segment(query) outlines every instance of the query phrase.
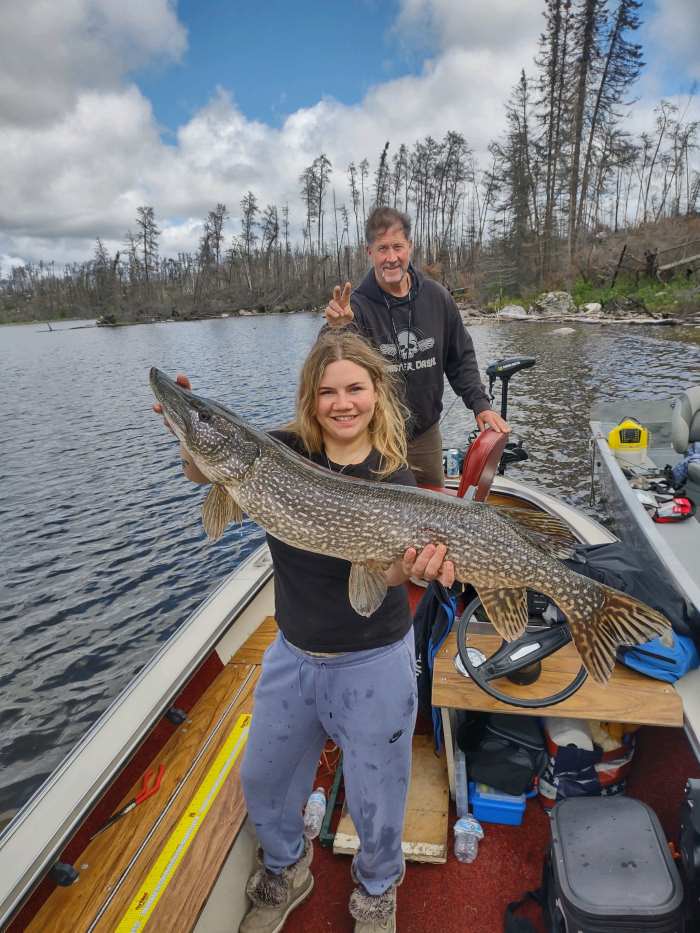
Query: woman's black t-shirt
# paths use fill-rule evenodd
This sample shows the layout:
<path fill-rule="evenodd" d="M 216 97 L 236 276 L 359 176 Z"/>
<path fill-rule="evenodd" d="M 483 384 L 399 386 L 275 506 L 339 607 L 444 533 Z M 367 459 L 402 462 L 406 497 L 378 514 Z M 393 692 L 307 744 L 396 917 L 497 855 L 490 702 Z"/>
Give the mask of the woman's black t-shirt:
<path fill-rule="evenodd" d="M 350 562 L 292 547 L 268 534 L 267 538 L 274 564 L 275 615 L 279 628 L 287 640 L 300 649 L 313 652 L 345 652 L 372 649 L 390 644 L 402 638 L 412 624 L 406 587 L 402 585 L 389 588 L 383 603 L 376 612 L 367 618 L 356 613 L 350 605 L 348 591 Z M 380 455 L 373 449 L 363 463 L 348 465 L 343 470 L 343 475 L 369 479 L 379 479 L 373 471 L 379 467 Z M 291 432 L 276 430 L 269 433 L 303 456 L 323 466 L 328 466 L 324 453 L 308 455 L 299 437 Z M 385 481 L 415 487 L 416 481 L 409 469 L 402 469 L 386 477 Z"/>

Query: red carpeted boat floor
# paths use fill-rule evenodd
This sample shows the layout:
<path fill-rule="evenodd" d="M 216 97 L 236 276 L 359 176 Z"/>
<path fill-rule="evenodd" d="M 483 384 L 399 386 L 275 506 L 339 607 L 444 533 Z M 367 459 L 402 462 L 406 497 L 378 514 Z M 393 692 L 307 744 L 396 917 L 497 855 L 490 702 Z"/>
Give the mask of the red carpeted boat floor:
<path fill-rule="evenodd" d="M 528 802 L 523 824 L 516 827 L 485 823 L 485 837 L 480 844 L 478 858 L 473 864 L 461 864 L 453 857 L 451 836 L 448 840 L 448 861 L 442 865 L 408 863 L 405 879 L 398 892 L 397 927 L 400 933 L 501 933 L 506 906 L 540 884 L 544 854 L 549 840 L 548 816 L 536 798 Z M 679 812 L 686 780 L 690 777 L 700 777 L 700 769 L 680 729 L 646 727 L 641 730 L 627 793 L 645 802 L 656 812 L 669 839 L 678 842 Z M 289 916 L 284 933 L 317 933 L 321 931 L 351 933 L 354 925 L 346 907 L 353 886 L 350 876 L 350 857 L 334 855 L 316 840 L 313 868 L 315 887 L 311 897 Z M 532 921 L 538 931 L 545 931 L 539 910 L 532 902 L 519 913 Z M 328 787 L 331 778 L 321 770 L 319 779 Z M 456 816 L 451 808 L 449 823 L 450 832 Z"/>

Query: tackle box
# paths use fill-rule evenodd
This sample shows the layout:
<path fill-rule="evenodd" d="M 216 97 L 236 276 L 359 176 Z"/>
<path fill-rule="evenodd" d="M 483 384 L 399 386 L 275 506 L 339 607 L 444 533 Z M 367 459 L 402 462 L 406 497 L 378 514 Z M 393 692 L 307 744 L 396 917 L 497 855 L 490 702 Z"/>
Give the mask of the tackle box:
<path fill-rule="evenodd" d="M 551 811 L 552 840 L 545 875 L 550 933 L 564 930 L 579 933 L 641 933 L 648 930 L 657 933 L 684 933 L 683 885 L 656 814 L 644 802 L 621 795 L 610 797 L 583 797 L 562 799 Z"/>

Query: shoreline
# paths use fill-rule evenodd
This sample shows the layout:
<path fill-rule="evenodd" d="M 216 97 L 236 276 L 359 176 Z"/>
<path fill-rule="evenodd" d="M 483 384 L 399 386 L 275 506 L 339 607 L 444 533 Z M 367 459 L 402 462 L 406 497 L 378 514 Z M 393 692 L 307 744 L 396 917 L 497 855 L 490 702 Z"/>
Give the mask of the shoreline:
<path fill-rule="evenodd" d="M 553 313 L 543 314 L 525 312 L 517 315 L 490 309 L 483 309 L 457 302 L 457 308 L 464 324 L 488 321 L 526 324 L 531 323 L 648 326 L 700 326 L 700 310 L 690 310 L 673 315 L 665 313 L 631 313 L 621 316 L 612 311 L 609 316 L 602 312 Z M 322 315 L 324 309 L 319 307 L 309 309 L 285 310 L 270 309 L 265 311 L 249 310 L 234 311 L 211 315 L 105 322 L 101 322 L 99 318 L 34 319 L 27 321 L 1 321 L 0 326 L 36 326 L 41 333 L 93 328 L 97 327 L 107 329 L 152 324 L 172 324 L 195 323 L 253 317 L 277 316 L 303 314 Z M 51 327 L 50 324 L 71 325 Z"/>

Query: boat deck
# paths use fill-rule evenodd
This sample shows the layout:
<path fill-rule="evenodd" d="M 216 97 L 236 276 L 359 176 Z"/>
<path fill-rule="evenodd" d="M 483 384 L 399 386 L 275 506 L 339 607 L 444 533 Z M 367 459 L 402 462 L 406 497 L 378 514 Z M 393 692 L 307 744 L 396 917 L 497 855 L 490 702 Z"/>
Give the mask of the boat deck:
<path fill-rule="evenodd" d="M 433 930 L 443 933 L 497 933 L 503 929 L 503 917 L 507 905 L 540 885 L 544 856 L 550 837 L 548 816 L 536 798 L 528 802 L 523 823 L 519 827 L 484 823 L 485 837 L 480 843 L 478 858 L 473 864 L 463 864 L 455 860 L 449 840 L 447 864 L 441 865 L 409 863 L 404 882 L 398 891 L 397 928 L 401 933 L 423 933 Z M 678 814 L 686 778 L 700 775 L 700 768 L 689 749 L 682 730 L 657 727 L 644 727 L 639 731 L 637 751 L 627 793 L 650 805 L 657 813 L 668 838 L 678 843 Z M 288 918 L 284 933 L 309 933 L 313 931 L 351 933 L 354 926 L 346 908 L 352 888 L 349 858 L 334 856 L 331 851 L 316 845 L 313 868 L 316 883 L 313 895 Z M 546 933 L 539 909 L 533 903 L 523 908 L 522 915 L 531 919 L 538 933 Z M 450 805 L 449 826 L 453 825 L 457 815 Z M 204 932 L 219 933 L 232 928 L 222 926 Z"/>
<path fill-rule="evenodd" d="M 266 619 L 213 681 L 149 767 L 156 771 L 162 763 L 165 767 L 160 789 L 140 806 L 88 842 L 79 859 L 80 882 L 70 887 L 58 887 L 25 929 L 30 933 L 66 933 L 81 930 L 105 931 L 142 929 L 147 922 L 151 930 L 192 930 L 246 815 L 238 774 L 252 706 L 252 692 L 259 676 L 262 654 L 277 630 L 273 619 Z M 114 809 L 124 806 L 140 792 L 141 777 Z"/>
<path fill-rule="evenodd" d="M 64 854 L 80 871 L 79 881 L 67 888 L 54 887 L 32 918 L 20 918 L 8 928 L 9 933 L 79 933 L 150 930 L 172 933 L 219 933 L 236 930 L 247 904 L 243 887 L 253 863 L 255 841 L 242 799 L 239 777 L 242 749 L 263 653 L 277 630 L 265 595 L 259 603 L 249 603 L 244 629 L 242 619 L 219 642 L 201 666 L 203 686 L 191 694 L 191 683 L 175 704 L 188 712 L 186 721 L 174 727 L 163 718 L 153 734 L 136 753 L 123 777 L 96 808 Z M 544 853 L 549 841 L 548 816 L 537 799 L 529 801 L 522 826 L 486 824 L 477 862 L 468 866 L 455 861 L 450 830 L 456 817 L 452 803 L 448 803 L 445 864 L 409 862 L 398 900 L 398 926 L 402 933 L 420 933 L 433 928 L 450 933 L 491 933 L 502 928 L 505 906 L 539 884 Z M 686 779 L 700 776 L 700 770 L 681 728 L 642 727 L 628 792 L 654 807 L 670 840 L 678 841 L 679 810 Z M 350 933 L 353 925 L 346 906 L 352 889 L 349 859 L 316 842 L 313 869 L 317 884 L 312 896 L 291 915 L 284 928 L 289 933 L 328 930 Z M 165 764 L 161 787 L 156 794 L 90 841 L 88 837 L 104 819 L 140 793 L 142 774 Z M 661 716 L 646 693 L 638 715 Z M 652 721 L 678 722 L 677 700 L 671 711 Z M 329 788 L 333 774 L 321 764 L 318 780 Z M 654 683 L 667 703 L 673 688 Z M 440 702 L 459 706 L 454 690 Z M 535 908 L 527 908 L 539 931 L 543 929 Z M 417 733 L 427 735 L 431 724 L 418 722 Z M 578 707 L 574 715 L 592 715 L 586 707 Z M 337 810 L 332 829 L 337 827 L 341 810 Z"/>
<path fill-rule="evenodd" d="M 251 867 L 254 842 L 246 816 L 238 778 L 241 757 L 236 748 L 252 706 L 252 696 L 264 650 L 276 632 L 274 620 L 268 617 L 227 663 L 191 709 L 186 722 L 177 728 L 146 768 L 166 765 L 160 791 L 88 843 L 75 862 L 81 873 L 79 884 L 55 889 L 33 920 L 21 929 L 37 933 L 72 933 L 82 931 L 166 930 L 170 933 L 221 933 L 235 929 L 245 907 L 244 882 Z M 548 815 L 536 799 L 529 802 L 522 826 L 487 824 L 477 863 L 464 866 L 453 858 L 449 829 L 445 864 L 410 863 L 399 894 L 398 923 L 402 933 L 422 933 L 429 928 L 487 933 L 501 928 L 505 906 L 539 884 L 542 862 L 549 839 Z M 669 837 L 678 840 L 678 811 L 686 778 L 700 774 L 681 729 L 644 727 L 640 733 L 630 792 L 655 808 Z M 316 891 L 288 920 L 285 931 L 302 933 L 314 930 L 352 931 L 347 905 L 351 891 L 350 860 L 315 842 Z M 140 791 L 140 778 L 111 809 L 124 805 Z M 318 781 L 329 788 L 333 773 L 321 764 Z M 448 828 L 457 817 L 449 803 Z M 528 909 L 527 913 L 538 925 L 537 910 Z M 419 724 L 417 731 L 428 732 L 429 724 Z M 333 829 L 341 817 L 338 809 Z"/>

